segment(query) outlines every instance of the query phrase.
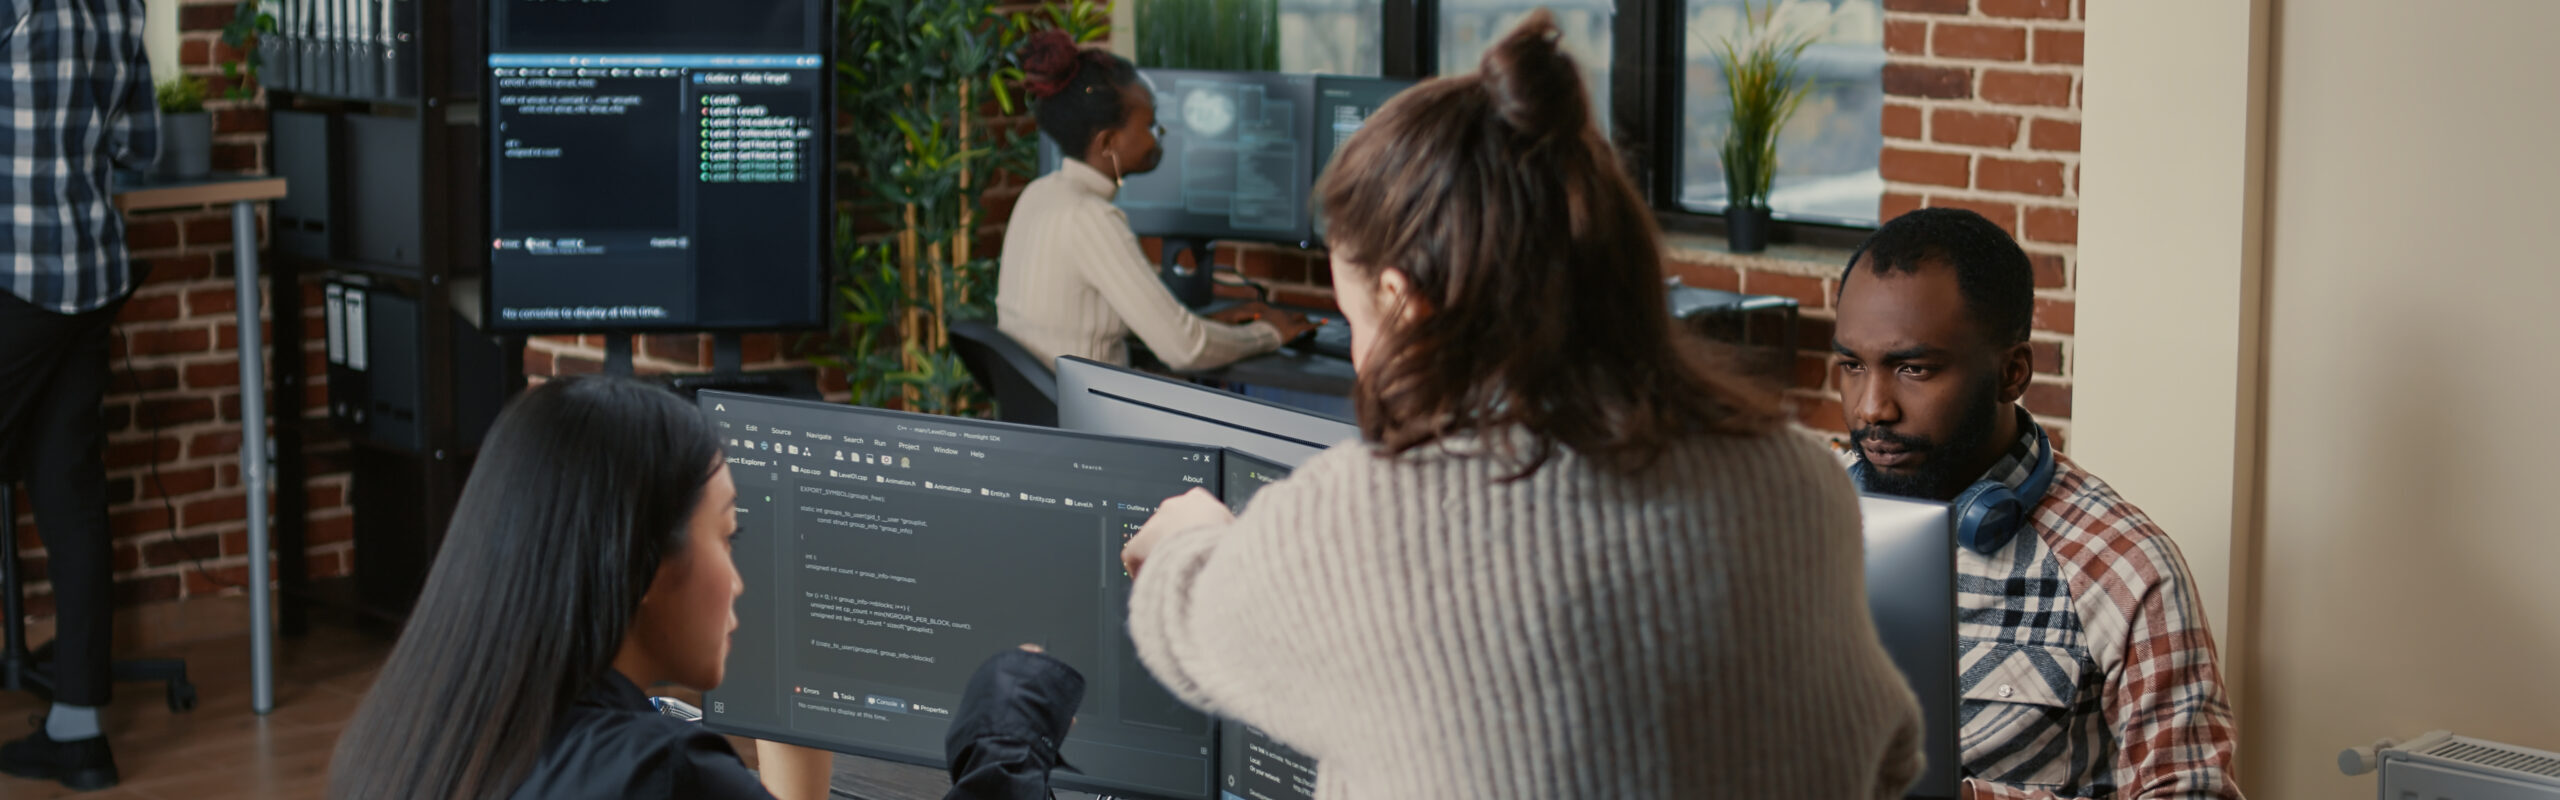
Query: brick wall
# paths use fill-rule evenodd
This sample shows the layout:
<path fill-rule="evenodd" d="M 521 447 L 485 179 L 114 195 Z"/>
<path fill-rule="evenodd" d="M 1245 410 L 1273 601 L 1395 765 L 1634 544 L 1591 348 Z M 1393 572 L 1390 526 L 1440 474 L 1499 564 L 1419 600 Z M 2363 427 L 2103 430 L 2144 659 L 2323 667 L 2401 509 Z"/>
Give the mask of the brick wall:
<path fill-rule="evenodd" d="M 119 608 L 196 596 L 241 594 L 247 571 L 246 504 L 238 463 L 241 427 L 231 218 L 227 207 L 132 214 L 127 242 L 136 260 L 151 265 L 152 273 L 121 314 L 111 346 L 114 376 L 104 405 L 110 514 Z M 321 423 L 323 341 L 317 282 L 293 288 L 307 299 L 305 367 L 313 378 L 305 403 L 312 478 L 300 490 L 308 501 L 310 546 L 303 557 L 314 579 L 346 575 L 351 567 L 352 512 L 346 505 L 345 447 Z M 215 168 L 260 173 L 266 136 L 263 100 L 208 102 L 216 122 Z M 220 85 L 218 30 L 232 14 L 229 0 L 184 5 L 180 58 L 186 69 Z M 20 502 L 18 549 L 34 581 L 27 587 L 31 620 L 50 619 L 54 609 L 29 502 Z"/>
<path fill-rule="evenodd" d="M 2070 358 L 2073 332 L 2085 0 L 1886 0 L 1885 146 L 1879 166 L 1889 185 L 1880 210 L 1885 218 L 1926 206 L 1972 208 L 2004 226 L 2020 241 L 2034 262 L 2038 292 L 2032 341 L 2038 373 L 2023 404 L 2059 436 L 2071 414 Z"/>

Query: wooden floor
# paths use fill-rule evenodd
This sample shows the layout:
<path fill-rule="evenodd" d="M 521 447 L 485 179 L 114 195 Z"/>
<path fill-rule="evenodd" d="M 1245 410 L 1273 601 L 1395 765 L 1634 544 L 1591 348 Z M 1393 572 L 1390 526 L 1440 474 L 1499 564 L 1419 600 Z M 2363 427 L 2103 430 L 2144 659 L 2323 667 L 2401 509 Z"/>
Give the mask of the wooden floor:
<path fill-rule="evenodd" d="M 170 712 L 159 684 L 121 684 L 104 720 L 123 779 L 119 787 L 95 793 L 74 793 L 56 783 L 24 781 L 0 776 L 0 800 L 75 796 L 103 800 L 223 800 L 257 798 L 292 800 L 323 797 L 327 765 L 335 742 L 390 649 L 389 639 L 342 628 L 316 625 L 307 637 L 277 640 L 276 709 L 263 718 L 250 712 L 248 643 L 245 637 L 220 639 L 144 656 L 185 658 L 200 696 L 199 708 L 184 714 Z M 16 739 L 33 730 L 26 720 L 44 712 L 45 706 L 26 694 L 0 694 L 0 740 Z"/>

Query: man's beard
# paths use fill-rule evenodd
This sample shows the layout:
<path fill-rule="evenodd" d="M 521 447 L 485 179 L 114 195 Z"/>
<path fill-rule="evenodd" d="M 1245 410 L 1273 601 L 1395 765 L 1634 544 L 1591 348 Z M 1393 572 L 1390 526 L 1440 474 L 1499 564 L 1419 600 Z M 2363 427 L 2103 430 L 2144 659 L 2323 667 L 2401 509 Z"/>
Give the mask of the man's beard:
<path fill-rule="evenodd" d="M 1967 409 L 1954 432 L 1943 442 L 1902 434 L 1874 426 L 1853 430 L 1851 439 L 1864 475 L 1861 488 L 1868 493 L 1945 501 L 1952 500 L 1984 475 L 1963 463 L 1970 454 L 1983 452 L 2005 406 L 1995 402 L 1999 386 L 1996 379 L 1985 379 L 1966 399 L 1962 406 Z M 1896 474 L 1867 464 L 1865 446 L 1870 441 L 1892 444 L 1921 456 L 1915 469 Z"/>

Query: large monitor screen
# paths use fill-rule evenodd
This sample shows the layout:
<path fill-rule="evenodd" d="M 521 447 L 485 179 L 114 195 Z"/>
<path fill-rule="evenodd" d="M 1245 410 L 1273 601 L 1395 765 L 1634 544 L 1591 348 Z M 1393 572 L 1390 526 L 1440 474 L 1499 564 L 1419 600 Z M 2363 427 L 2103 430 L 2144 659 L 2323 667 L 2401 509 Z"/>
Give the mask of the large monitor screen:
<path fill-rule="evenodd" d="M 830 4 L 821 0 L 741 0 L 710 7 L 670 0 L 618 0 L 609 3 L 491 0 L 486 87 L 490 266 L 485 299 L 489 326 L 508 331 L 616 331 L 804 328 L 820 325 L 829 241 L 832 87 Z"/>
<path fill-rule="evenodd" d="M 1315 122 L 1312 141 L 1313 173 L 1319 180 L 1350 138 L 1365 126 L 1367 120 L 1397 94 L 1415 85 L 1414 81 L 1400 79 L 1322 76 L 1315 79 Z M 1320 196 L 1310 188 L 1311 236 L 1319 244 L 1323 243 L 1327 225 L 1321 210 Z"/>
<path fill-rule="evenodd" d="M 1313 175 L 1312 124 L 1313 78 L 1301 75 L 1149 69 L 1139 72 L 1154 94 L 1164 156 L 1155 171 L 1126 176 L 1116 201 L 1138 235 L 1300 243 L 1311 234 L 1306 192 Z M 1042 136 L 1043 174 L 1054 170 L 1062 158 L 1057 143 Z"/>
<path fill-rule="evenodd" d="M 736 559 L 745 583 L 724 684 L 706 696 L 706 722 L 726 732 L 930 765 L 943 762 L 943 736 L 971 673 L 986 657 L 1024 643 L 1036 643 L 1085 674 L 1089 689 L 1063 756 L 1082 771 L 1057 773 L 1061 785 L 1119 794 L 1188 799 L 1214 796 L 1216 731 L 1210 719 L 1184 706 L 1147 674 L 1125 630 L 1130 580 L 1117 559 L 1120 549 L 1162 500 L 1198 486 L 1219 492 L 1223 465 L 1217 449 L 707 391 L 698 400 L 720 432 L 739 493 Z"/>

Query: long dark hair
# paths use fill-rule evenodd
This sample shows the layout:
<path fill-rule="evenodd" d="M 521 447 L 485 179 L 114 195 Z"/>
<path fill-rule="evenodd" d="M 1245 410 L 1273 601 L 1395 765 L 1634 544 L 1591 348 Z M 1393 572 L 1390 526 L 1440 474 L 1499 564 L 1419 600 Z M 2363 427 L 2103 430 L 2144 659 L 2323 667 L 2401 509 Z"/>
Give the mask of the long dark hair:
<path fill-rule="evenodd" d="M 1696 342 L 1675 335 L 1666 307 L 1662 244 L 1650 212 L 1596 126 L 1576 64 L 1556 44 L 1560 34 L 1548 11 L 1536 11 L 1484 56 L 1478 73 L 1429 82 L 1398 95 L 1348 141 L 1319 188 L 1331 248 L 1363 270 L 1399 269 L 1411 280 L 1411 300 L 1431 312 L 1400 326 L 1391 311 L 1358 381 L 1355 401 L 1364 437 L 1397 454 L 1449 437 L 1521 427 L 1536 440 L 1525 453 L 1500 436 L 1491 441 L 1529 475 L 1564 447 L 1617 471 L 1648 467 L 1674 440 L 1691 433 L 1753 434 L 1774 429 L 1783 421 L 1776 398 Z"/>
<path fill-rule="evenodd" d="M 1036 123 L 1060 148 L 1062 155 L 1084 161 L 1095 134 L 1125 124 L 1129 110 L 1122 101 L 1122 90 L 1132 86 L 1144 87 L 1132 62 L 1108 51 L 1081 47 L 1064 32 L 1045 31 L 1029 38 L 1023 49 L 1024 87 L 1032 98 Z"/>
<path fill-rule="evenodd" d="M 402 637 L 337 747 L 328 795 L 366 800 L 475 800 L 506 797 L 531 768 L 559 716 L 605 676 L 662 561 L 683 552 L 690 515 L 722 452 L 712 427 L 695 408 L 665 389 L 625 379 L 582 377 L 553 380 L 529 391 L 501 413 L 462 494 L 440 553 Z"/>

